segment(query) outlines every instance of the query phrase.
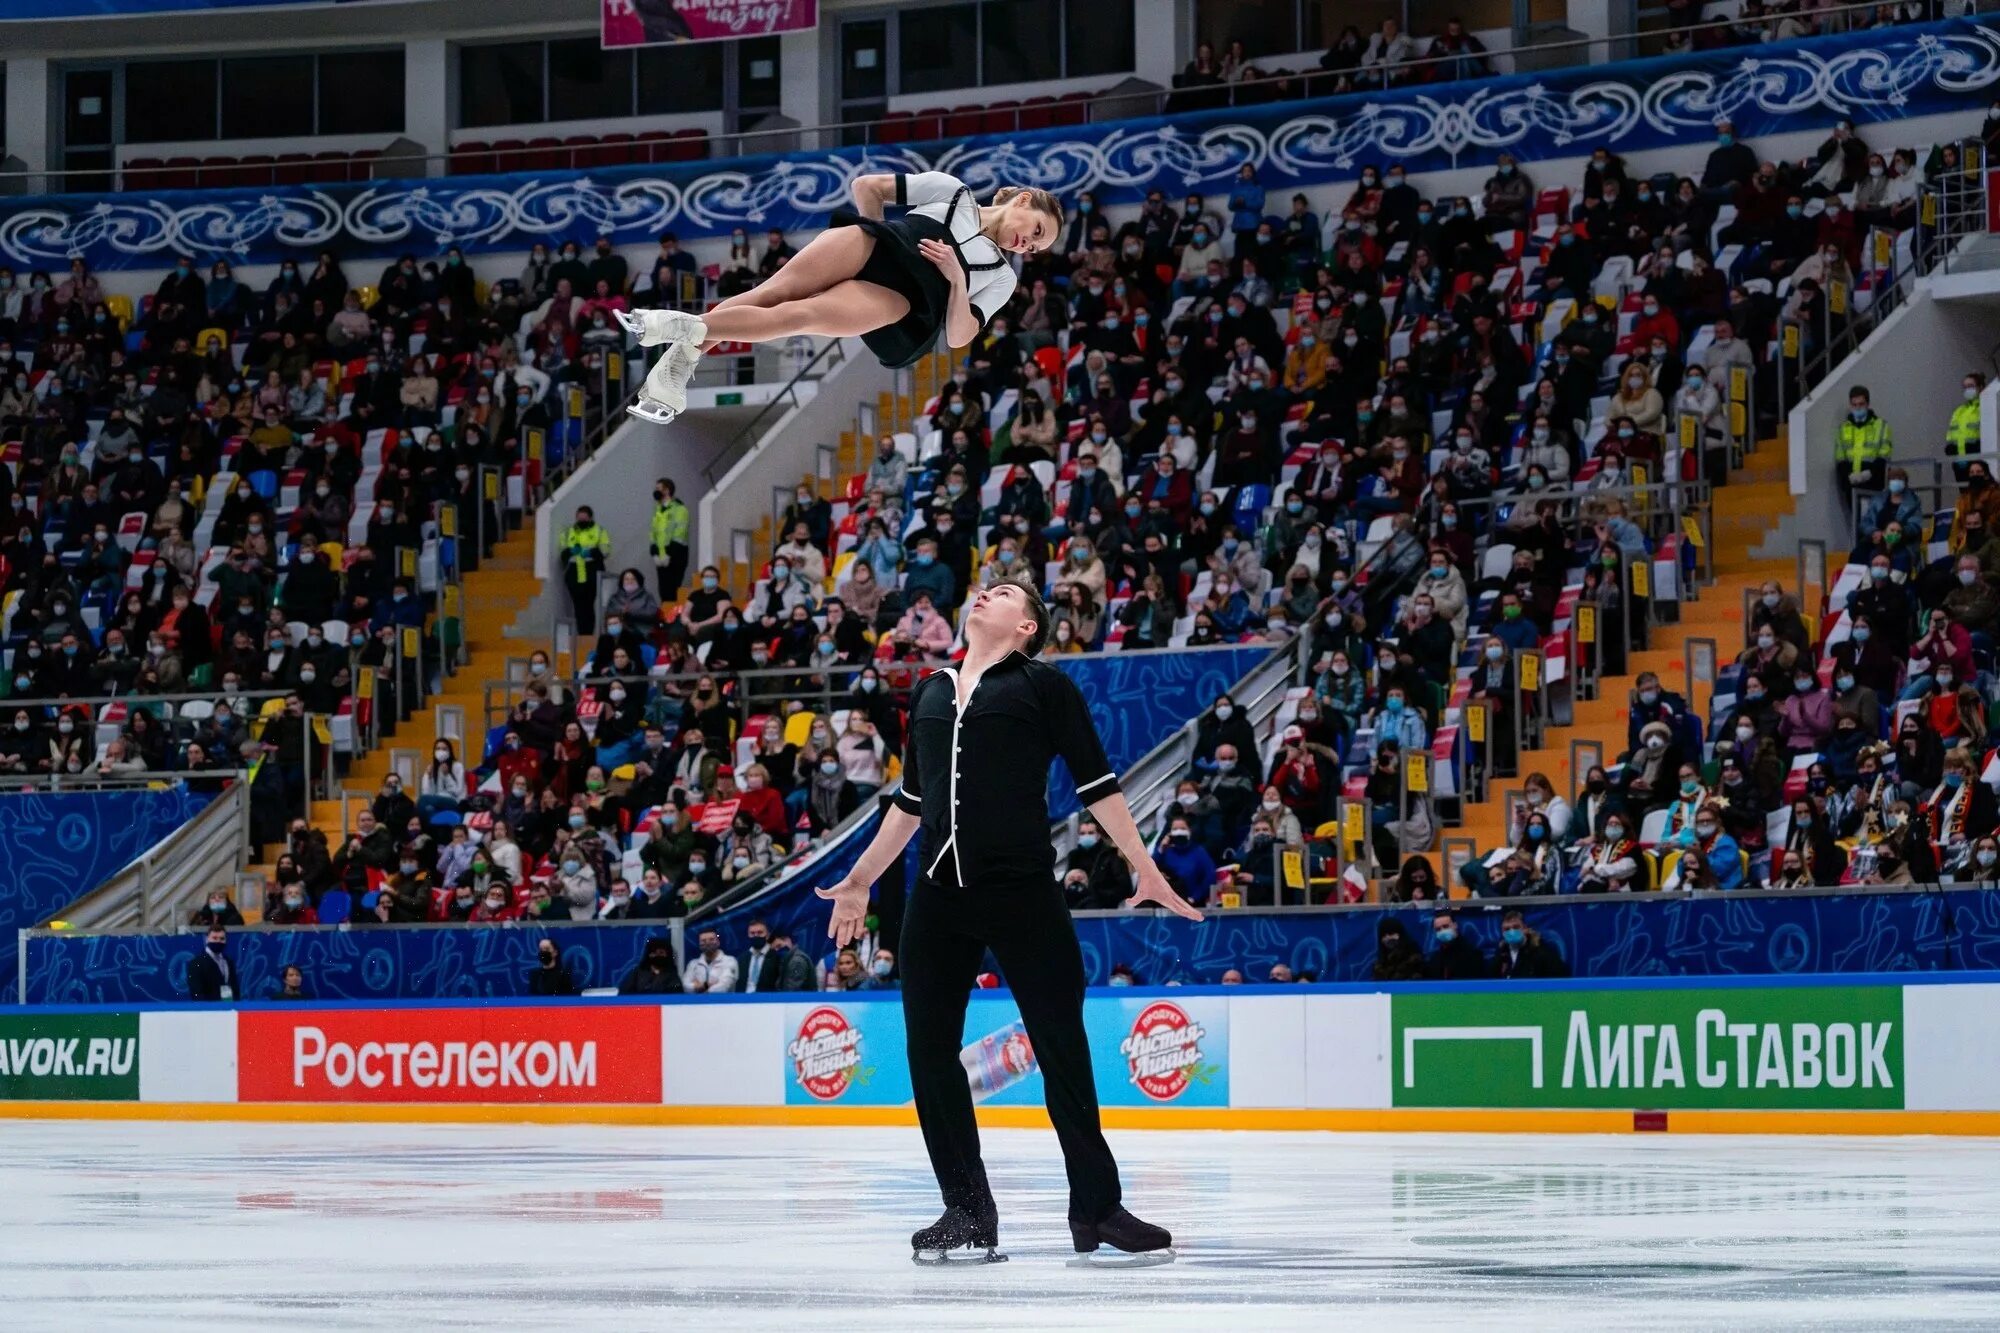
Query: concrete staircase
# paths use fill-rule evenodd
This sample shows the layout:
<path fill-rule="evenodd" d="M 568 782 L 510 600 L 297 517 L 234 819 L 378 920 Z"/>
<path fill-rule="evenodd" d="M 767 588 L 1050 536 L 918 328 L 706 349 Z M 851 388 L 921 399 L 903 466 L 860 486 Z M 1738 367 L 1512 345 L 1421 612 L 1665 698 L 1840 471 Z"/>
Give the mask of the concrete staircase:
<path fill-rule="evenodd" d="M 390 770 L 390 749 L 413 750 L 427 763 L 436 735 L 436 705 L 455 705 L 464 709 L 468 744 L 459 748 L 469 767 L 477 761 L 486 726 L 483 685 L 503 678 L 506 658 L 526 656 L 537 648 L 552 650 L 551 643 L 504 637 L 504 630 L 538 587 L 533 571 L 534 531 L 530 522 L 506 537 L 464 582 L 464 632 L 468 661 L 442 683 L 442 692 L 433 695 L 373 752 L 357 757 L 342 781 L 351 794 L 373 796 Z M 311 824 L 326 833 L 330 847 L 336 848 L 346 829 L 347 815 L 339 799 L 323 799 L 312 802 Z M 275 844 L 266 850 L 274 862 L 247 868 L 268 878 L 281 847 Z M 247 919 L 260 904 L 243 903 L 241 907 Z"/>
<path fill-rule="evenodd" d="M 1795 562 L 1751 555 L 1793 506 L 1786 479 L 1786 448 L 1782 440 L 1764 441 L 1714 494 L 1713 540 L 1716 582 L 1699 592 L 1699 601 L 1682 601 L 1677 623 L 1653 626 L 1648 650 L 1627 652 L 1626 676 L 1601 678 L 1597 699 L 1576 701 L 1571 725 L 1548 727 L 1541 748 L 1521 751 L 1515 776 L 1492 778 L 1485 801 L 1465 806 L 1461 826 L 1442 830 L 1446 839 L 1472 839 L 1479 856 L 1507 844 L 1507 794 L 1518 791 L 1528 773 L 1543 773 L 1565 798 L 1574 791 L 1582 775 L 1571 772 L 1572 741 L 1597 743 L 1607 764 L 1625 750 L 1631 680 L 1643 671 L 1655 671 L 1669 690 L 1681 693 L 1686 676 L 1686 643 L 1705 638 L 1716 641 L 1719 667 L 1741 652 L 1744 590 L 1768 579 L 1777 579 L 1794 594 Z M 1703 685 L 1689 703 L 1699 717 L 1707 718 L 1709 689 Z M 1455 896 L 1464 891 L 1454 883 Z"/>

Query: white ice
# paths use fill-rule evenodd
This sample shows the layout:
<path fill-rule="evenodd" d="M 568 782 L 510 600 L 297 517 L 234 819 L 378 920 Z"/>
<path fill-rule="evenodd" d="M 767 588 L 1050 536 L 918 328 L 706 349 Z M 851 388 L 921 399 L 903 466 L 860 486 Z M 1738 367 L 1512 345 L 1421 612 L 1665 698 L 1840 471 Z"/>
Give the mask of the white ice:
<path fill-rule="evenodd" d="M 985 1134 L 1009 1264 L 931 1269 L 912 1265 L 906 1235 L 939 1211 L 915 1130 L 0 1121 L 0 1327 L 13 1329 L 218 1328 L 843 1328 L 1261 1329 L 1303 1327 L 2000 1327 L 2000 1140 L 1457 1136 L 1132 1132 L 1113 1135 L 1132 1209 L 1176 1232 L 1180 1263 L 1122 1273 L 1069 1269 L 1061 1160 L 1047 1131 Z"/>

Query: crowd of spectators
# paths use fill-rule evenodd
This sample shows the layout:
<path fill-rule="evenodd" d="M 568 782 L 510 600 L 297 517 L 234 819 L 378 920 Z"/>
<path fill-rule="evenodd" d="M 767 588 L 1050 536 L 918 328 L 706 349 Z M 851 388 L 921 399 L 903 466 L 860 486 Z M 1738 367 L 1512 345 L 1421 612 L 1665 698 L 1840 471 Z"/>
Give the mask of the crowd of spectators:
<path fill-rule="evenodd" d="M 331 863 L 307 897 L 334 880 L 382 920 L 675 914 L 788 857 L 895 780 L 907 692 L 924 665 L 949 656 L 967 591 L 999 576 L 1036 582 L 1056 614 L 1049 653 L 1303 638 L 1311 689 L 1264 735 L 1222 698 L 1203 716 L 1194 762 L 1156 830 L 1159 864 L 1193 901 L 1281 902 L 1277 854 L 1331 821 L 1343 794 L 1374 811 L 1373 861 L 1388 874 L 1436 842 L 1438 812 L 1401 790 L 1398 757 L 1429 748 L 1452 706 L 1490 704 L 1494 769 L 1511 771 L 1516 655 L 1547 646 L 1581 598 L 1618 624 L 1629 562 L 1654 558 L 1661 521 L 1631 502 L 1634 472 L 1726 482 L 1731 447 L 1722 407 L 1734 369 L 1769 376 L 1768 346 L 1787 301 L 1860 267 L 1867 230 L 1907 219 L 1856 212 L 1874 154 L 1844 122 L 1807 161 L 1767 161 L 1724 124 L 1698 173 L 1633 180 L 1614 154 L 1593 154 L 1581 182 L 1541 183 L 1504 155 L 1478 197 L 1423 198 L 1394 164 L 1367 167 L 1323 223 L 1304 194 L 1276 212 L 1249 168 L 1225 200 L 1149 198 L 1133 217 L 1108 219 L 1085 193 L 1063 245 L 1028 262 L 1017 299 L 977 339 L 912 436 L 883 436 L 866 471 L 830 495 L 802 480 L 750 596 L 739 602 L 714 568 L 686 571 L 685 505 L 661 478 L 650 532 L 613 535 L 582 510 L 562 541 L 578 610 L 598 615 L 578 677 L 557 681 L 539 656 L 523 696 L 477 757 L 441 752 L 422 781 L 463 822 L 443 837 L 406 794 L 382 794 L 374 869 L 399 882 L 388 896 Z M 1087 820 L 1059 874 L 1075 906 L 1116 906 L 1129 890 L 1123 865 Z M 1527 892 L 1549 854 L 1576 856 L 1567 829 L 1545 851 L 1473 868 L 1481 893 Z M 516 851 L 496 902 L 450 851 L 459 839 Z M 1737 232 L 1773 199 L 1789 200 L 1774 236 Z M 408 884 L 394 873 L 397 846 L 418 848 Z M 1680 448 L 1684 414 L 1695 415 L 1696 450 Z M 1727 273 L 1713 261 L 1746 237 Z M 1622 672 L 1622 642 L 1600 666 Z"/>
<path fill-rule="evenodd" d="M 1343 26 L 1313 66 L 1294 69 L 1281 64 L 1287 57 L 1254 55 L 1240 38 L 1198 41 L 1194 55 L 1174 78 L 1167 111 L 1250 105 L 1480 78 L 1515 70 L 1499 65 L 1483 41 L 1455 13 L 1423 34 L 1406 31 L 1400 18 L 1387 17 L 1367 33 L 1354 23 Z M 1642 55 L 1667 55 L 1762 45 L 1780 41 L 1922 23 L 1973 11 L 1964 0 L 1909 0 L 1865 6 L 1837 5 L 1820 0 L 1747 0 L 1723 13 L 1707 12 L 1697 0 L 1667 0 L 1663 20 L 1638 39 Z"/>
<path fill-rule="evenodd" d="M 803 481 L 753 593 L 739 605 L 713 567 L 688 574 L 681 501 L 661 482 L 647 577 L 584 512 L 563 546 L 589 659 L 576 679 L 556 680 L 545 662 L 478 756 L 441 741 L 412 794 L 392 778 L 337 847 L 301 822 L 291 827 L 266 915 L 275 922 L 652 918 L 678 915 L 789 856 L 893 781 L 913 672 L 951 652 L 967 590 L 998 576 L 1036 582 L 1056 613 L 1050 653 L 1304 638 L 1311 690 L 1273 735 L 1259 735 L 1222 699 L 1205 715 L 1194 763 L 1157 831 L 1159 862 L 1191 900 L 1277 901 L 1273 854 L 1328 822 L 1343 793 L 1375 811 L 1373 861 L 1402 888 L 1437 824 L 1397 788 L 1398 756 L 1429 747 L 1450 706 L 1495 704 L 1494 768 L 1511 770 L 1515 656 L 1549 641 L 1579 596 L 1614 618 L 1658 536 L 1629 501 L 1632 472 L 1727 481 L 1729 376 L 1767 377 L 1779 318 L 1830 331 L 1826 287 L 1865 274 L 1869 231 L 1914 226 L 1919 185 L 1958 170 L 1952 147 L 1876 148 L 1844 121 L 1804 160 L 1769 160 L 1724 121 L 1698 170 L 1641 177 L 1599 149 L 1576 180 L 1546 180 L 1505 153 L 1477 195 L 1425 198 L 1395 162 L 1364 165 L 1351 187 L 1274 199 L 1249 165 L 1224 197 L 1151 195 L 1115 220 L 1085 191 L 1061 245 L 1027 261 L 1015 300 L 977 338 L 914 437 L 883 436 L 866 472 L 832 496 Z M 295 690 L 284 711 L 331 712 L 398 625 L 411 589 L 370 552 L 410 546 L 437 505 L 467 497 L 475 468 L 511 466 L 565 384 L 596 394 L 622 302 L 660 300 L 692 263 L 670 235 L 638 281 L 608 243 L 538 248 L 519 277 L 481 285 L 455 250 L 427 264 L 403 255 L 370 286 L 353 286 L 332 254 L 282 272 L 262 294 L 184 261 L 127 321 L 79 264 L 60 286 L 0 271 L 0 357 L 24 368 L 0 388 L 0 436 L 18 459 L 0 489 L 21 525 L 4 547 L 13 692 L 134 693 L 193 678 L 190 654 L 237 669 L 236 686 Z M 1568 838 L 1527 816 L 1504 864 L 1479 864 L 1489 893 L 1550 881 L 1543 850 L 1600 840 L 1603 812 Z M 1087 820 L 1060 874 L 1077 906 L 1115 905 L 1124 870 Z M 1637 730 L 1615 780 L 1641 821 L 1680 777 Z M 757 264 L 739 236 L 720 283 L 741 290 L 785 262 L 792 248 L 775 232 Z M 1423 55 L 1463 74 L 1484 58 L 1475 38 L 1449 26 Z M 1713 860 L 1670 841 L 1710 823 L 1698 802 L 1661 837 L 1684 875 Z M 1623 859 L 1585 845 L 1595 884 L 1641 887 Z M 789 672 L 795 696 L 755 704 L 743 671 Z M 1409 41 L 1386 26 L 1355 57 L 1390 64 Z M 138 641 L 184 673 L 116 667 Z M 1211 65 L 1225 84 L 1255 73 L 1235 49 Z M 21 673 L 37 646 L 64 674 Z M 107 614 L 126 592 L 138 598 L 127 626 Z"/>

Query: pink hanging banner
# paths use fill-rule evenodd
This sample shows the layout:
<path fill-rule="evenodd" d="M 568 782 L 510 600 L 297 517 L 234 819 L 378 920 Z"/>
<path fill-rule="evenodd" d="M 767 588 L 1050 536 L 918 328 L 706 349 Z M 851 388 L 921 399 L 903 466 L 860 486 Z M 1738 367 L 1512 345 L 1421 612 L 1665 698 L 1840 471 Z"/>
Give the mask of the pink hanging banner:
<path fill-rule="evenodd" d="M 618 48 L 753 37 L 815 28 L 817 21 L 817 0 L 602 0 L 602 47 Z"/>

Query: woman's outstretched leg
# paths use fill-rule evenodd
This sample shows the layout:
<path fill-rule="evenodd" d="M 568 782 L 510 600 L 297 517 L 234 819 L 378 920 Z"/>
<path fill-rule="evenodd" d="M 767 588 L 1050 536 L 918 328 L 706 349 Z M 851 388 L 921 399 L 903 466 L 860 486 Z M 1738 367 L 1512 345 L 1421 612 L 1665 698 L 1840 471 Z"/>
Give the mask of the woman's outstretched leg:
<path fill-rule="evenodd" d="M 872 283 L 849 279 L 808 297 L 769 306 L 745 305 L 711 310 L 704 320 L 708 341 L 766 342 L 802 334 L 836 337 L 860 335 L 895 323 L 909 314 L 909 302 L 903 295 Z"/>
<path fill-rule="evenodd" d="M 767 308 L 813 296 L 855 276 L 867 262 L 875 239 L 861 227 L 836 227 L 823 232 L 768 279 L 752 289 L 721 301 L 708 312 L 708 319 L 722 311 L 748 307 Z M 685 312 L 640 310 L 620 314 L 621 323 L 647 346 L 684 341 L 695 317 Z M 705 355 L 719 339 L 708 338 L 699 350 Z"/>
<path fill-rule="evenodd" d="M 702 345 L 715 341 L 766 342 L 800 334 L 841 337 L 863 334 L 899 321 L 909 313 L 908 298 L 874 283 L 848 279 L 814 295 L 768 307 L 747 304 L 710 311 L 706 319 L 686 314 L 676 315 L 675 341 L 649 373 L 640 401 L 631 410 L 643 418 L 665 423 L 685 409 L 687 383 L 700 359 Z"/>
<path fill-rule="evenodd" d="M 813 296 L 857 275 L 870 257 L 876 239 L 859 226 L 841 226 L 823 231 L 770 277 L 752 289 L 723 300 L 710 310 L 709 317 L 720 311 L 745 307 L 767 308 Z M 719 339 L 711 338 L 700 350 L 707 353 Z"/>

